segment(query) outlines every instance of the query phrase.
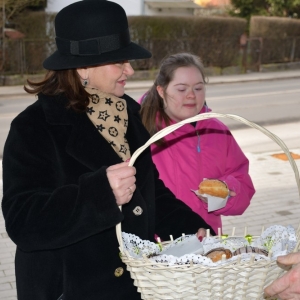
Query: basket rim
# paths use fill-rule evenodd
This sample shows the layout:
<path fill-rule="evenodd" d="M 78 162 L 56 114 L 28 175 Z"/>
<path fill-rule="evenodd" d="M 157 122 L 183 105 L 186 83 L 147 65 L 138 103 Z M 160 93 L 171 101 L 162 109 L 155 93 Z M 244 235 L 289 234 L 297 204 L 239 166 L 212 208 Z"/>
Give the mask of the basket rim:
<path fill-rule="evenodd" d="M 192 271 L 196 269 L 211 270 L 225 269 L 239 268 L 243 269 L 248 267 L 260 269 L 258 268 L 264 268 L 272 266 L 277 264 L 276 260 L 242 261 L 230 261 L 226 260 L 225 263 L 212 266 L 210 266 L 199 264 L 195 264 L 191 263 L 182 265 L 170 265 L 167 263 L 159 263 L 151 261 L 147 258 L 139 259 L 135 259 L 125 252 L 121 254 L 121 258 L 124 263 L 132 267 L 145 267 L 151 270 L 155 270 L 164 269 L 178 271 L 178 270 L 185 271 L 190 270 Z"/>

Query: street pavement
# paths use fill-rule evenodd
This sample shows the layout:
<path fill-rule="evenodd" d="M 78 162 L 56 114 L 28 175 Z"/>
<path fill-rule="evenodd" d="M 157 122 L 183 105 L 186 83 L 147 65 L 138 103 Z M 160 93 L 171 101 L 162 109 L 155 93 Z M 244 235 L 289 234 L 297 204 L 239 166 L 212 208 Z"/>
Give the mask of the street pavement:
<path fill-rule="evenodd" d="M 292 225 L 296 230 L 300 223 L 300 188 L 296 187 L 299 180 L 296 175 L 298 174 L 300 167 L 300 142 L 298 146 L 292 149 L 283 149 L 278 146 L 275 151 L 267 152 L 257 146 L 251 151 L 245 153 L 249 160 L 250 164 L 250 174 L 256 189 L 256 193 L 253 198 L 249 207 L 243 215 L 239 216 L 229 216 L 223 217 L 223 233 L 230 235 L 234 229 L 236 235 L 242 236 L 246 233 L 254 235 L 260 235 L 262 229 L 272 225 L 281 225 L 285 226 Z M 14 266 L 15 245 L 9 238 L 6 232 L 2 214 L 0 214 L 0 300 L 17 300 Z M 239 75 L 231 75 L 210 77 L 209 84 L 236 82 L 295 78 L 300 78 L 300 70 L 294 70 L 292 71 L 286 71 L 263 73 L 254 73 Z M 257 134 L 256 129 L 241 129 L 232 131 L 234 136 L 243 143 L 245 137 L 255 141 Z M 0 87 L 0 96 L 19 95 L 21 96 L 25 94 L 21 86 L 17 86 L 7 87 Z M 138 89 L 145 90 L 154 82 L 150 81 L 128 82 L 126 86 L 127 89 Z M 278 130 L 278 126 L 287 126 L 287 130 L 299 130 L 300 122 L 283 125 L 272 125 L 267 128 L 274 134 Z M 293 153 L 296 168 L 293 168 L 289 161 L 285 160 L 284 150 Z M 2 167 L 0 173 L 0 196 L 2 199 Z M 284 136 L 279 137 L 284 141 Z"/>
<path fill-rule="evenodd" d="M 272 80 L 279 79 L 300 78 L 300 68 L 295 70 L 278 71 L 270 72 L 252 72 L 244 74 L 233 75 L 209 76 L 209 85 L 215 84 L 230 83 L 244 82 L 255 81 Z M 15 86 L 0 86 L 0 97 L 17 96 L 27 96 L 32 97 L 32 95 L 27 94 L 24 90 L 22 85 Z M 132 81 L 128 80 L 125 87 L 125 90 L 141 90 L 145 92 L 153 84 L 153 80 Z"/>

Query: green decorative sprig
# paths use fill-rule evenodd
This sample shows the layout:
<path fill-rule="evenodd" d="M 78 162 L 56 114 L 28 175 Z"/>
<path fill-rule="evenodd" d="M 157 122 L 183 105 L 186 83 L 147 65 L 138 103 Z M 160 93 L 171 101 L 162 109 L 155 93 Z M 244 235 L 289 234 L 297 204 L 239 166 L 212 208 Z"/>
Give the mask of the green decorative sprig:
<path fill-rule="evenodd" d="M 157 239 L 157 244 L 159 248 L 160 251 L 164 250 L 163 249 L 161 242 L 161 240 L 158 236 L 157 238 L 156 241 Z"/>
<path fill-rule="evenodd" d="M 274 239 L 273 241 L 271 236 L 268 236 L 265 241 L 264 244 L 264 245 L 268 250 L 269 251 L 270 251 L 274 244 Z"/>
<path fill-rule="evenodd" d="M 248 233 L 245 237 L 245 238 L 248 242 L 250 246 L 251 245 L 253 238 L 253 236 L 249 234 Z"/>
<path fill-rule="evenodd" d="M 133 249 L 134 253 L 138 255 L 140 252 L 140 250 L 136 245 Z"/>

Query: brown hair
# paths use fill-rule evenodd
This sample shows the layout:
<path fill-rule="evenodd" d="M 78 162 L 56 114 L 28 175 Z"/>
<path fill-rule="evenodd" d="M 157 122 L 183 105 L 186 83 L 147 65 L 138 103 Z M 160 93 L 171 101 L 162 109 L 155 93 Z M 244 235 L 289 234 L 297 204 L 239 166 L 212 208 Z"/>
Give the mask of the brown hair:
<path fill-rule="evenodd" d="M 69 69 L 65 70 L 51 70 L 47 71 L 45 77 L 42 81 L 38 82 L 34 82 L 30 80 L 27 80 L 27 86 L 23 86 L 25 91 L 30 94 L 37 94 L 42 93 L 51 96 L 55 96 L 63 93 L 66 97 L 68 99 L 68 103 L 67 107 L 71 108 L 79 112 L 84 112 L 89 103 L 89 95 L 83 87 L 76 69 Z"/>
<path fill-rule="evenodd" d="M 195 55 L 188 53 L 179 53 L 177 54 L 171 55 L 163 60 L 160 66 L 160 70 L 155 80 L 153 85 L 147 93 L 142 101 L 140 114 L 144 125 L 149 132 L 152 137 L 156 132 L 162 129 L 162 123 L 164 122 L 166 126 L 170 125 L 171 121 L 167 114 L 165 113 L 164 108 L 164 101 L 160 96 L 157 91 L 157 86 L 162 86 L 164 95 L 166 98 L 166 91 L 169 84 L 174 78 L 174 74 L 177 69 L 181 67 L 196 67 L 200 72 L 202 76 L 205 84 L 207 80 L 204 73 L 204 67 L 199 57 Z M 163 141 L 160 141 L 155 144 L 162 145 Z"/>

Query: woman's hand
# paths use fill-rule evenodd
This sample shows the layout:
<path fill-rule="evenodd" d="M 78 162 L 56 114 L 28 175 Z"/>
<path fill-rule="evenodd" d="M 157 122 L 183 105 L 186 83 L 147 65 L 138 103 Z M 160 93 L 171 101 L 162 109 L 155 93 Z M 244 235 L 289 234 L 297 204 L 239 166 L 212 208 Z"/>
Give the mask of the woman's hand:
<path fill-rule="evenodd" d="M 299 252 L 295 253 L 291 253 L 287 255 L 282 256 L 278 256 L 277 261 L 278 263 L 286 266 L 290 266 L 294 265 L 295 266 L 291 269 L 281 277 L 273 282 L 272 284 L 266 287 L 264 291 L 265 293 L 265 297 L 272 297 L 276 296 L 283 300 L 291 299 L 295 300 L 300 298 L 300 253 Z"/>
<path fill-rule="evenodd" d="M 202 228 L 200 228 L 196 234 L 198 238 L 200 241 L 201 243 L 203 239 L 205 236 L 206 238 L 206 229 Z"/>
<path fill-rule="evenodd" d="M 125 162 L 108 167 L 106 171 L 108 180 L 111 187 L 117 203 L 119 206 L 128 203 L 131 199 L 134 192 L 136 188 L 135 181 L 136 183 L 135 173 L 136 175 L 136 170 L 134 167 L 128 166 L 128 162 Z"/>

